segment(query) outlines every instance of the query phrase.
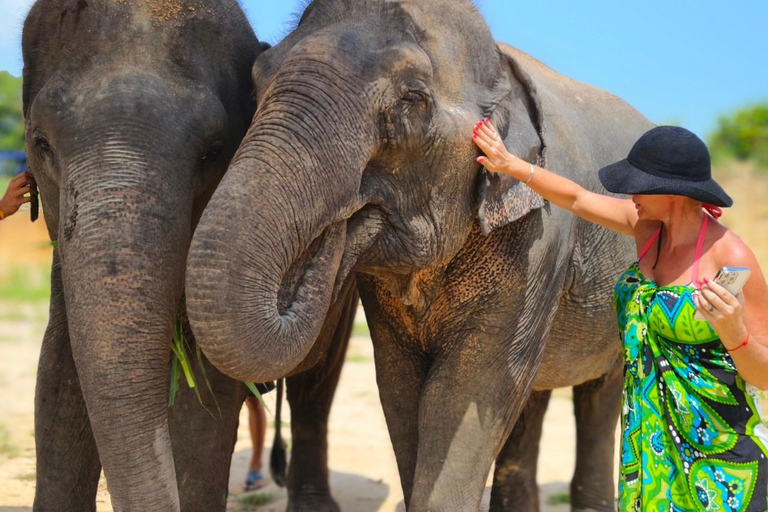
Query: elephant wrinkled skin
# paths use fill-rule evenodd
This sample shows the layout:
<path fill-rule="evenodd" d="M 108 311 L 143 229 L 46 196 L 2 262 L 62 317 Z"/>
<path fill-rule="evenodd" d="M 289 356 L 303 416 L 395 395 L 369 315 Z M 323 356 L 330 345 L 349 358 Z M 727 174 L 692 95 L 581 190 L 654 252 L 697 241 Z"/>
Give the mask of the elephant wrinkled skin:
<path fill-rule="evenodd" d="M 498 126 L 508 148 L 522 158 L 540 163 L 592 190 L 600 190 L 596 169 L 622 157 L 651 123 L 618 98 L 562 76 L 514 48 L 494 42 L 486 24 L 469 0 L 316 0 L 307 7 L 295 31 L 259 58 L 252 70 L 259 105 L 251 127 L 201 219 L 191 245 L 187 275 L 190 318 L 201 345 L 217 368 L 235 378 L 261 380 L 277 377 L 309 353 L 338 286 L 354 271 L 372 334 L 381 397 L 409 511 L 469 511 L 478 509 L 488 471 L 497 459 L 491 510 L 536 510 L 535 463 L 542 418 L 551 388 L 574 385 L 578 428 L 578 463 L 571 490 L 573 509 L 613 510 L 613 437 L 620 400 L 620 348 L 612 301 L 613 281 L 634 256 L 633 242 L 550 206 L 521 183 L 480 170 L 470 136 L 475 123 L 486 115 Z M 242 220 L 224 225 L 230 208 L 244 212 Z"/>
<path fill-rule="evenodd" d="M 205 363 L 216 400 L 203 391 L 206 408 L 222 415 L 210 415 L 183 385 L 174 408 L 168 411 L 169 342 L 184 289 L 184 271 L 189 244 L 198 219 L 247 130 L 255 109 L 250 70 L 263 49 L 235 0 L 178 1 L 38 0 L 25 21 L 23 36 L 23 97 L 29 165 L 39 185 L 47 226 L 54 248 L 50 318 L 40 357 L 35 404 L 37 475 L 36 511 L 92 511 L 102 463 L 115 511 L 225 511 L 230 463 L 241 405 L 248 388 Z M 288 387 L 298 418 L 293 427 L 311 435 L 313 443 L 295 441 L 295 459 L 308 461 L 305 469 L 290 469 L 291 496 L 313 491 L 312 499 L 333 503 L 327 490 L 327 455 L 324 440 L 327 417 L 357 300 L 355 286 L 348 285 L 337 308 L 331 312 L 315 349 Z"/>

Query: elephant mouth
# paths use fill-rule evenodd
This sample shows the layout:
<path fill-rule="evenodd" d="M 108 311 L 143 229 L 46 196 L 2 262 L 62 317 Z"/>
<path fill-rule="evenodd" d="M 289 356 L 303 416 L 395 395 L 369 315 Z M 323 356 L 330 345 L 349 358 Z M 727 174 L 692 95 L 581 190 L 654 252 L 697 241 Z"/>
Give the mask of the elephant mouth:
<path fill-rule="evenodd" d="M 306 296 L 313 294 L 304 292 L 310 292 L 312 288 L 323 284 L 311 281 L 311 276 L 326 283 L 335 283 L 334 274 L 339 268 L 332 264 L 334 248 L 345 241 L 345 220 L 327 226 L 292 263 L 284 275 L 278 290 L 277 301 L 278 312 L 282 316 L 286 316 L 292 311 L 302 295 Z"/>
<path fill-rule="evenodd" d="M 379 208 L 371 204 L 361 207 L 347 219 L 341 220 L 326 227 L 291 265 L 283 277 L 278 293 L 278 310 L 281 316 L 288 314 L 304 289 L 318 285 L 310 282 L 308 276 L 314 275 L 324 282 L 333 285 L 332 302 L 335 302 L 350 273 L 355 270 L 357 262 L 374 244 L 384 225 L 386 214 Z M 343 243 L 344 248 L 341 260 L 334 269 L 327 264 L 335 247 Z M 319 275 L 322 271 L 326 275 Z"/>
<path fill-rule="evenodd" d="M 347 222 L 347 237 L 346 246 L 340 266 L 339 277 L 336 283 L 336 291 L 338 291 L 349 273 L 355 270 L 360 271 L 365 269 L 359 268 L 359 263 L 365 260 L 369 251 L 375 245 L 387 222 L 387 213 L 380 205 L 366 204 L 355 213 Z"/>

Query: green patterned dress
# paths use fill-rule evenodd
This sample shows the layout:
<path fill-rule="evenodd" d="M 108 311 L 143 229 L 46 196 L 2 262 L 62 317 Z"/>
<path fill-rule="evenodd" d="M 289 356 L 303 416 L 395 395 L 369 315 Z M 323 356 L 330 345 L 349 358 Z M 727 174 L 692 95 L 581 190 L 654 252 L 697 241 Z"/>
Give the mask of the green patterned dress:
<path fill-rule="evenodd" d="M 738 375 L 731 357 L 707 322 L 694 319 L 693 285 L 658 286 L 639 271 L 639 259 L 619 279 L 615 292 L 615 302 L 623 344 L 625 367 L 620 474 L 619 481 L 619 511 L 681 511 L 765 512 L 768 508 L 768 432 L 761 420 L 758 401 L 752 388 Z M 653 238 L 641 253 L 641 259 Z"/>

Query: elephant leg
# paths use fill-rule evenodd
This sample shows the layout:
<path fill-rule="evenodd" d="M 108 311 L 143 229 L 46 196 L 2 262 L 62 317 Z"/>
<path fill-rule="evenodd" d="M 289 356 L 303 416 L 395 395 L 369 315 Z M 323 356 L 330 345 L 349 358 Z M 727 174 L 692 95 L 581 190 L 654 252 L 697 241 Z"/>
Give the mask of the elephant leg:
<path fill-rule="evenodd" d="M 240 409 L 249 391 L 243 383 L 230 378 L 218 371 L 207 359 L 203 357 L 207 377 L 214 395 L 210 393 L 199 371 L 196 371 L 197 382 L 203 405 L 198 399 L 195 393 L 182 382 L 174 406 L 169 409 L 169 425 L 180 500 L 181 512 L 224 512 L 226 508 L 232 454 L 236 443 Z M 187 326 L 188 339 L 190 334 Z"/>
<path fill-rule="evenodd" d="M 490 512 L 498 512 L 515 510 L 521 512 L 537 512 L 539 508 L 539 494 L 536 479 L 538 455 L 544 417 L 552 391 L 548 390 L 532 393 L 496 461 L 490 508 Z"/>
<path fill-rule="evenodd" d="M 573 511 L 615 511 L 614 463 L 615 433 L 620 412 L 623 387 L 623 366 L 618 364 L 611 372 L 603 377 L 574 387 L 574 404 L 577 432 L 577 452 L 575 472 L 571 485 L 571 503 Z"/>
<path fill-rule="evenodd" d="M 406 509 L 409 510 L 414 486 L 414 480 L 419 442 L 419 407 L 421 392 L 426 376 L 423 355 L 415 350 L 409 354 L 404 354 L 399 343 L 388 334 L 374 338 L 375 367 L 380 398 L 391 442 L 395 453 Z"/>
<path fill-rule="evenodd" d="M 35 435 L 37 464 L 36 489 L 33 511 L 85 512 L 96 510 L 96 496 L 101 467 L 97 450 L 71 350 L 58 255 L 55 250 L 51 280 L 51 300 L 49 321 L 42 344 L 38 368 L 35 401 Z"/>
<path fill-rule="evenodd" d="M 477 339 L 466 342 L 462 348 L 435 365 L 424 384 L 418 411 L 418 447 L 413 494 L 408 512 L 470 512 L 479 510 L 488 473 L 524 406 L 531 391 L 533 378 L 538 368 L 538 357 L 534 352 L 542 349 L 541 339 L 525 343 L 516 354 L 518 358 L 513 369 L 497 362 L 505 357 L 488 347 L 494 345 L 489 339 Z"/>
<path fill-rule="evenodd" d="M 339 512 L 340 508 L 331 495 L 329 483 L 327 431 L 329 413 L 344 361 L 358 303 L 357 292 L 353 280 L 340 295 L 341 308 L 338 314 L 330 314 L 317 342 L 318 347 L 327 347 L 324 358 L 310 368 L 286 379 L 287 395 L 291 410 L 292 453 L 287 480 L 289 501 L 287 511 L 292 512 Z"/>

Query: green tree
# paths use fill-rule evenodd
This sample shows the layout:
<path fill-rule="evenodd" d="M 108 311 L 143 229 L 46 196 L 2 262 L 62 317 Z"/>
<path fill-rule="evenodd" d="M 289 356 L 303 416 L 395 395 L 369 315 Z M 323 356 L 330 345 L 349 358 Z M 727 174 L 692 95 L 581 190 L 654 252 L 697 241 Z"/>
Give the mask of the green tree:
<path fill-rule="evenodd" d="M 733 157 L 742 160 L 753 160 L 763 167 L 768 168 L 768 104 L 760 104 L 739 110 L 732 115 L 720 117 L 718 121 L 718 128 L 710 137 L 709 146 L 714 158 Z"/>
<path fill-rule="evenodd" d="M 0 150 L 18 150 L 22 151 L 25 149 L 24 140 L 24 134 L 25 130 L 22 113 L 22 79 L 15 77 L 6 71 L 0 71 Z"/>

